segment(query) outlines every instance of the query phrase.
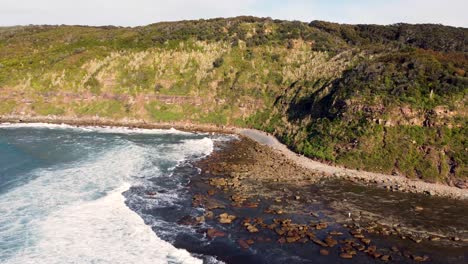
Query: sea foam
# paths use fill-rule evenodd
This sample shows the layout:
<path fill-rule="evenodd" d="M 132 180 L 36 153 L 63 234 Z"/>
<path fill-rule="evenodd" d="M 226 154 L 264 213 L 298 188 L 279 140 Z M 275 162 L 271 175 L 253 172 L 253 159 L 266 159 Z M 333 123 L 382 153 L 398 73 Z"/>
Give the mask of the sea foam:
<path fill-rule="evenodd" d="M 25 128 L 46 129 L 66 129 L 78 131 L 83 132 L 108 133 L 113 134 L 152 134 L 159 135 L 168 134 L 189 135 L 194 134 L 190 132 L 181 131 L 174 128 L 166 129 L 155 129 L 133 128 L 127 127 L 105 126 L 77 126 L 65 124 L 34 123 L 0 123 L 0 128 L 9 129 Z"/>
<path fill-rule="evenodd" d="M 140 217 L 126 206 L 122 193 L 128 189 L 130 185 L 126 184 L 113 192 L 97 200 L 81 203 L 76 203 L 51 214 L 44 220 L 40 222 L 37 231 L 40 238 L 36 245 L 27 248 L 7 261 L 7 263 L 96 263 L 203 263 L 200 259 L 194 258 L 185 250 L 177 249 L 167 242 L 161 240 L 154 234 L 150 227 L 146 225 Z"/>
<path fill-rule="evenodd" d="M 113 147 L 71 164 L 62 164 L 58 167 L 36 169 L 30 173 L 35 175 L 32 180 L 5 193 L 0 196 L 0 245 L 0 262 L 5 263 L 203 263 L 200 259 L 194 257 L 186 251 L 175 247 L 157 237 L 150 227 L 144 223 L 143 219 L 125 205 L 125 197 L 121 194 L 138 181 L 138 177 L 157 177 L 161 172 L 149 162 L 159 159 L 165 159 L 180 163 L 188 158 L 205 156 L 213 152 L 213 141 L 208 137 L 192 139 L 183 139 L 180 143 L 174 144 L 163 153 L 160 149 L 129 142 Z M 59 129 L 96 129 L 92 132 L 100 133 L 102 128 L 78 128 L 65 125 L 33 124 L 21 124 L 12 126 L 21 127 Z M 118 133 L 125 130 L 115 130 L 104 128 L 105 133 Z M 166 134 L 180 133 L 174 130 L 165 130 Z M 12 125 L 2 125 L 2 128 L 11 128 Z M 133 130 L 127 133 L 137 133 Z"/>

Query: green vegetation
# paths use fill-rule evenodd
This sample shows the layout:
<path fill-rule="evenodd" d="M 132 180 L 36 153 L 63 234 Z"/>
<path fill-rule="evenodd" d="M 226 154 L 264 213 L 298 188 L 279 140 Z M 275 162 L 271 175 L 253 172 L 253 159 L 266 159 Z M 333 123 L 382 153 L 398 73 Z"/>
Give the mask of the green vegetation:
<path fill-rule="evenodd" d="M 0 28 L 0 114 L 22 114 L 112 118 L 113 119 L 132 118 L 158 122 L 177 121 L 253 127 L 272 133 L 294 150 L 313 158 L 366 170 L 401 174 L 428 181 L 451 182 L 467 179 L 467 118 L 468 56 L 466 48 L 467 29 L 433 25 L 416 25 L 400 24 L 388 26 L 366 25 L 344 25 L 320 21 L 307 23 L 250 17 L 159 23 L 137 28 L 67 26 L 36 26 Z"/>
<path fill-rule="evenodd" d="M 16 103 L 15 101 L 9 100 L 5 100 L 7 101 L 2 101 L 0 104 L 0 114 L 6 114 L 10 113 L 15 109 Z"/>
<path fill-rule="evenodd" d="M 108 100 L 104 101 L 101 101 L 93 103 L 80 104 L 71 108 L 80 116 L 95 116 L 104 117 L 117 118 L 121 118 L 125 117 L 125 111 L 122 102 L 114 100 Z M 49 113 L 50 115 L 54 113 Z"/>
<path fill-rule="evenodd" d="M 63 115 L 65 112 L 63 108 L 58 107 L 53 104 L 49 102 L 41 101 L 43 100 L 39 100 L 34 103 L 33 103 L 31 107 L 34 111 L 40 115 L 46 116 L 49 115 Z"/>

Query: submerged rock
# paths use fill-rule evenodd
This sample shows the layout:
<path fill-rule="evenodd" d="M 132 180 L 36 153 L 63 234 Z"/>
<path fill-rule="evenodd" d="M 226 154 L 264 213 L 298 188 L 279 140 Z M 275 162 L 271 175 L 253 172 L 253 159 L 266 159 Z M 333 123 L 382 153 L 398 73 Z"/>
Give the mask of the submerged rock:
<path fill-rule="evenodd" d="M 211 228 L 212 229 L 208 229 L 206 233 L 209 238 L 212 239 L 216 238 L 217 237 L 224 237 L 226 234 L 224 232 Z"/>
<path fill-rule="evenodd" d="M 323 247 L 328 247 L 328 244 L 325 243 L 321 240 L 315 237 L 311 237 L 310 239 L 315 243 Z"/>
<path fill-rule="evenodd" d="M 293 243 L 301 239 L 301 237 L 297 235 L 295 236 L 285 238 L 287 239 L 285 240 L 289 243 Z"/>
<path fill-rule="evenodd" d="M 412 256 L 412 259 L 417 262 L 424 262 L 430 259 L 429 258 L 428 256 Z"/>
<path fill-rule="evenodd" d="M 329 251 L 325 249 L 320 249 L 320 251 L 319 251 L 321 255 L 325 256 L 329 255 Z"/>
<path fill-rule="evenodd" d="M 195 225 L 200 224 L 201 220 L 200 222 L 199 219 L 198 219 L 194 217 L 188 215 L 183 217 L 177 222 L 180 225 Z"/>
<path fill-rule="evenodd" d="M 346 259 L 352 259 L 353 257 L 354 256 L 348 253 L 344 252 L 345 253 L 341 253 L 340 256 L 341 258 Z"/>
<path fill-rule="evenodd" d="M 250 246 L 245 240 L 241 239 L 239 239 L 238 242 L 239 246 L 244 249 L 248 249 Z"/>

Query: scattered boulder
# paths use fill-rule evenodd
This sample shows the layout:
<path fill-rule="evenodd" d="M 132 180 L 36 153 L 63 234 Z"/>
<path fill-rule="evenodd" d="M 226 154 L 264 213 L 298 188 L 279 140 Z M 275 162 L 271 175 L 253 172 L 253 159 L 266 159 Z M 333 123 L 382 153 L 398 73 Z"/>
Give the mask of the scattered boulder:
<path fill-rule="evenodd" d="M 328 224 L 324 222 L 320 222 L 320 223 L 315 224 L 315 228 L 318 230 L 325 229 L 328 227 Z"/>
<path fill-rule="evenodd" d="M 276 228 L 275 231 L 279 236 L 281 236 L 285 234 L 287 232 L 285 230 L 278 228 Z"/>
<path fill-rule="evenodd" d="M 338 244 L 338 242 L 330 236 L 326 237 L 324 241 L 325 241 L 325 242 L 329 247 L 333 247 Z"/>
<path fill-rule="evenodd" d="M 369 245 L 371 241 L 371 239 L 367 238 L 362 238 L 361 241 L 362 242 L 366 245 Z"/>
<path fill-rule="evenodd" d="M 360 239 L 364 239 L 365 238 L 363 234 L 356 234 L 352 236 L 355 236 L 353 237 Z"/>
<path fill-rule="evenodd" d="M 341 232 L 335 231 L 331 231 L 330 230 L 329 235 L 334 236 L 340 236 L 344 234 Z"/>
<path fill-rule="evenodd" d="M 231 224 L 234 219 L 235 221 L 236 217 L 237 216 L 226 214 L 228 213 L 222 213 L 224 214 L 220 214 L 218 218 L 219 218 L 219 222 L 223 224 Z"/>
<path fill-rule="evenodd" d="M 412 237 L 409 237 L 413 242 L 418 243 L 422 242 L 422 239 L 416 237 L 410 236 Z"/>
<path fill-rule="evenodd" d="M 245 224 L 245 225 L 247 229 L 250 233 L 255 233 L 259 232 L 259 229 L 255 226 L 248 223 Z"/>
<path fill-rule="evenodd" d="M 205 217 L 205 218 L 210 220 L 214 218 L 214 213 L 211 211 L 206 211 L 204 215 Z"/>

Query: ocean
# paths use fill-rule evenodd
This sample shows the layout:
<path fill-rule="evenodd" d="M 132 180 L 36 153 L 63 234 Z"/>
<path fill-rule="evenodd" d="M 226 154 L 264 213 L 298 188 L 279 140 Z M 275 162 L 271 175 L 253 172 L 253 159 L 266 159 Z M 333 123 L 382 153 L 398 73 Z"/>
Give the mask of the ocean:
<path fill-rule="evenodd" d="M 190 166 L 189 162 L 209 155 L 214 149 L 214 141 L 232 140 L 230 136 L 183 132 L 175 130 L 153 130 L 118 128 L 76 127 L 65 125 L 35 124 L 1 124 L 0 129 L 0 263 L 146 263 L 216 263 L 215 259 L 209 256 L 191 254 L 185 250 L 176 248 L 171 244 L 180 234 L 197 237 L 197 241 L 203 241 L 203 237 L 189 227 L 176 225 L 173 220 L 189 214 L 203 214 L 190 206 L 186 187 L 191 175 L 198 173 L 198 169 Z"/>

